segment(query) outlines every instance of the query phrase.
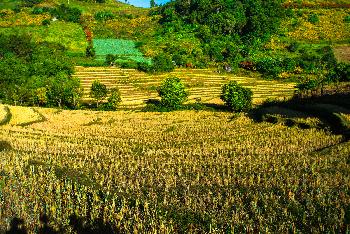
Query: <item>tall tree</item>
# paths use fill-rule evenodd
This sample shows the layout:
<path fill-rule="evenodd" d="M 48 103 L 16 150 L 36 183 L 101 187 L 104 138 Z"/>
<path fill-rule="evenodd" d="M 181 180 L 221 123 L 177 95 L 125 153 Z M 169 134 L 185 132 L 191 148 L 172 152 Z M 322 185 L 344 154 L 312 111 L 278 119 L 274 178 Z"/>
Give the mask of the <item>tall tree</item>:
<path fill-rule="evenodd" d="M 151 8 L 158 6 L 157 5 L 155 1 L 156 0 L 150 0 L 150 4 Z"/>

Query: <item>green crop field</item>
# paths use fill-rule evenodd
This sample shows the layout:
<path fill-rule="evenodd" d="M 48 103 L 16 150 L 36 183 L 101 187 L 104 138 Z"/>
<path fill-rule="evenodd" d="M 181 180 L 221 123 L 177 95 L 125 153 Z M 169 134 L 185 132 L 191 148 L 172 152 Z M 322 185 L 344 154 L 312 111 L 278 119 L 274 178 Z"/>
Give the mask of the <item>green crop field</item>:
<path fill-rule="evenodd" d="M 117 55 L 120 59 L 127 60 L 132 60 L 138 62 L 146 62 L 150 63 L 150 59 L 145 58 L 141 52 L 136 48 L 135 43 L 135 42 L 131 40 L 115 39 L 94 39 L 93 41 L 93 45 L 95 49 L 96 53 L 96 59 L 99 60 L 104 60 L 107 54 Z"/>
<path fill-rule="evenodd" d="M 72 111 L 9 106 L 13 117 L 9 123 L 0 127 L 0 231 L 7 228 L 13 215 L 23 218 L 28 229 L 33 232 L 39 225 L 39 216 L 44 213 L 48 216 L 50 226 L 64 233 L 73 233 L 71 215 L 76 214 L 83 221 L 101 219 L 117 232 L 126 233 L 203 233 L 263 232 L 285 233 L 289 232 L 316 233 L 337 232 L 346 233 L 349 229 L 349 207 L 350 203 L 349 164 L 350 142 L 341 143 L 341 137 L 317 128 L 305 129 L 269 123 L 257 123 L 246 116 L 235 117 L 227 112 L 183 111 L 168 113 Z"/>

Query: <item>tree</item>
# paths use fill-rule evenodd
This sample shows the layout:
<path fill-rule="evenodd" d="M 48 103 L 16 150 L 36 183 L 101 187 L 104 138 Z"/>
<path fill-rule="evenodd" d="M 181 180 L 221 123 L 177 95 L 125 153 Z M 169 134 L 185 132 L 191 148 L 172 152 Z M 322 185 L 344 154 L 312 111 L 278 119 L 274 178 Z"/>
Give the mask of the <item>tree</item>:
<path fill-rule="evenodd" d="M 252 92 L 249 88 L 245 88 L 237 83 L 236 81 L 231 81 L 227 84 L 222 85 L 222 93 L 220 97 L 231 110 L 239 112 L 250 109 L 252 105 L 252 97 L 253 93 Z"/>
<path fill-rule="evenodd" d="M 86 57 L 94 58 L 96 54 L 95 50 L 92 44 L 90 43 L 86 49 Z"/>
<path fill-rule="evenodd" d="M 157 72 L 162 71 L 169 72 L 174 70 L 174 64 L 173 64 L 171 56 L 167 55 L 169 54 L 162 53 L 153 58 L 153 71 Z"/>
<path fill-rule="evenodd" d="M 121 101 L 121 94 L 118 88 L 111 88 L 109 92 L 110 94 L 107 100 L 109 101 L 106 104 L 104 109 L 109 110 L 116 110 L 118 107 Z"/>
<path fill-rule="evenodd" d="M 170 77 L 172 78 L 168 78 L 164 81 L 162 83 L 158 90 L 158 93 L 161 98 L 161 105 L 168 108 L 173 109 L 178 109 L 181 107 L 182 103 L 186 101 L 188 96 L 188 94 L 185 90 L 185 86 L 184 85 L 180 79 L 176 77 Z"/>
<path fill-rule="evenodd" d="M 154 1 L 156 0 L 150 0 L 150 7 L 152 8 L 157 6 L 156 2 Z"/>
<path fill-rule="evenodd" d="M 108 93 L 108 91 L 106 85 L 103 84 L 96 80 L 92 84 L 90 92 L 90 96 L 96 100 L 96 104 L 97 108 L 99 107 L 99 103 L 104 99 L 105 99 Z"/>

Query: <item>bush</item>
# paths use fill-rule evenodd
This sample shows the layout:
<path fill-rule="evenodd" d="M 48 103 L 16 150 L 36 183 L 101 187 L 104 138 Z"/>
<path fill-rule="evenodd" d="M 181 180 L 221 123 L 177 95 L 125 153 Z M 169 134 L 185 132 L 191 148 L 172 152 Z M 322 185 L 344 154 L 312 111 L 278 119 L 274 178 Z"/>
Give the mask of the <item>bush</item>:
<path fill-rule="evenodd" d="M 287 49 L 288 49 L 289 52 L 296 52 L 297 51 L 299 47 L 299 43 L 297 42 L 294 42 L 290 43 L 290 44 Z"/>
<path fill-rule="evenodd" d="M 345 16 L 344 20 L 346 23 L 350 23 L 350 15 L 346 15 L 348 16 Z"/>
<path fill-rule="evenodd" d="M 225 103 L 228 107 L 234 111 L 240 112 L 245 110 L 249 110 L 251 108 L 252 104 L 252 96 L 253 94 L 251 90 L 240 85 L 235 81 L 230 81 L 229 83 L 222 86 L 222 93 L 220 97 Z"/>
<path fill-rule="evenodd" d="M 99 21 L 105 21 L 110 20 L 115 18 L 115 16 L 112 12 L 108 11 L 102 11 L 95 13 L 94 18 Z"/>
<path fill-rule="evenodd" d="M 112 55 L 113 54 L 108 54 L 107 56 L 106 54 L 105 64 L 108 66 L 110 66 L 114 64 L 115 62 L 116 56 Z"/>
<path fill-rule="evenodd" d="M 329 72 L 329 79 L 333 82 L 349 82 L 350 80 L 350 64 L 342 63 L 340 63 L 336 65 L 336 67 Z"/>
<path fill-rule="evenodd" d="M 108 93 L 108 91 L 106 85 L 103 84 L 96 80 L 92 84 L 90 92 L 90 96 L 96 100 L 96 105 L 97 109 L 99 107 L 99 103 L 104 99 L 105 99 Z"/>
<path fill-rule="evenodd" d="M 319 21 L 319 16 L 317 14 L 313 13 L 309 15 L 308 20 L 309 22 L 314 24 L 319 23 L 320 19 Z"/>
<path fill-rule="evenodd" d="M 172 109 L 178 109 L 181 107 L 182 103 L 186 101 L 189 94 L 185 91 L 185 87 L 183 83 L 179 78 L 175 77 L 170 77 L 172 78 L 167 78 L 161 85 L 158 90 L 158 93 L 161 98 L 161 100 L 160 104 L 165 107 Z"/>
<path fill-rule="evenodd" d="M 121 94 L 118 88 L 113 88 L 109 90 L 110 94 L 107 100 L 109 101 L 104 105 L 104 110 L 109 110 L 113 111 L 117 109 L 121 101 Z"/>
<path fill-rule="evenodd" d="M 92 44 L 89 44 L 87 48 L 86 49 L 86 57 L 94 58 L 96 54 L 95 50 Z"/>
<path fill-rule="evenodd" d="M 80 9 L 76 8 L 69 7 L 64 4 L 61 4 L 56 8 L 51 11 L 51 14 L 57 18 L 57 19 L 69 22 L 79 23 L 81 14 L 82 13 Z"/>
<path fill-rule="evenodd" d="M 44 26 L 47 26 L 51 24 L 51 21 L 48 19 L 44 19 L 42 22 L 43 27 Z"/>
<path fill-rule="evenodd" d="M 171 56 L 168 55 L 164 53 L 162 53 L 153 58 L 153 71 L 158 72 L 169 72 L 174 70 L 174 64 L 173 64 Z"/>

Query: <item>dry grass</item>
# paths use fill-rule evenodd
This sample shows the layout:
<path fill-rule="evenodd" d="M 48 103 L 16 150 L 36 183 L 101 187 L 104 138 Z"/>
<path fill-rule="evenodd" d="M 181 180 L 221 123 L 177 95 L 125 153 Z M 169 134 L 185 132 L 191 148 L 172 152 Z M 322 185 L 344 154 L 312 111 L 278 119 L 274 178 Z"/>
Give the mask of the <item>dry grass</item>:
<path fill-rule="evenodd" d="M 245 115 L 233 118 L 231 113 L 185 111 L 166 113 L 67 111 L 59 111 L 52 109 L 37 109 L 48 121 L 24 127 L 9 124 L 0 127 L 0 138 L 13 149 L 0 151 L 0 179 L 3 183 L 0 198 L 0 226 L 7 227 L 12 217 L 17 216 L 25 219 L 27 228 L 31 231 L 38 225 L 40 212 L 49 215 L 52 225 L 66 233 L 73 232 L 69 225 L 69 216 L 74 213 L 91 220 L 100 217 L 122 233 L 175 233 L 180 232 L 201 233 L 205 232 L 212 233 L 255 231 L 286 232 L 325 232 L 333 230 L 344 232 L 349 229 L 345 215 L 350 203 L 349 165 L 346 161 L 350 152 L 349 142 L 340 144 L 341 137 L 318 129 L 289 128 L 279 124 L 255 123 Z M 18 107 L 12 107 L 14 121 L 28 121 L 32 119 L 31 112 Z"/>

